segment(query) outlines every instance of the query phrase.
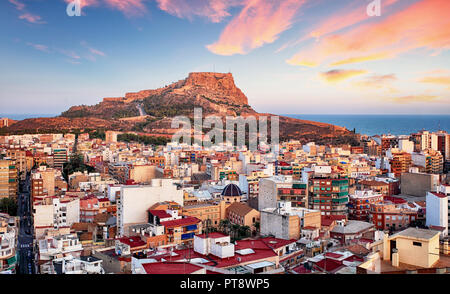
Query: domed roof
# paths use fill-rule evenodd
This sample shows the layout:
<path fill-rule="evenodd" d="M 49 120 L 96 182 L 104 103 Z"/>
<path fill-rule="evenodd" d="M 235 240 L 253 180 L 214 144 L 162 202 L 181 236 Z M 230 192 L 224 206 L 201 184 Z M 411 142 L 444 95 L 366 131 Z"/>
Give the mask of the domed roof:
<path fill-rule="evenodd" d="M 237 185 L 233 184 L 228 184 L 223 190 L 221 194 L 223 196 L 232 196 L 230 197 L 238 196 L 242 196 L 242 194 L 241 190 Z"/>

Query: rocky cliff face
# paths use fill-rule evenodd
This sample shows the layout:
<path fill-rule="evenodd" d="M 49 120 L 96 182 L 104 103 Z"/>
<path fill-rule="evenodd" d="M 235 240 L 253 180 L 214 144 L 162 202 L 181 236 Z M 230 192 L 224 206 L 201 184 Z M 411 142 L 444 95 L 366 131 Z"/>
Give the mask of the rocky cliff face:
<path fill-rule="evenodd" d="M 186 79 L 173 83 L 170 85 L 162 88 L 151 90 L 145 90 L 134 93 L 126 93 L 124 97 L 114 98 L 104 98 L 103 102 L 119 102 L 130 103 L 136 101 L 140 101 L 152 96 L 167 95 L 172 93 L 180 96 L 185 95 L 193 97 L 200 95 L 213 99 L 230 103 L 234 103 L 238 105 L 248 105 L 248 100 L 244 93 L 236 86 L 234 79 L 231 73 L 196 72 L 194 73 L 190 73 Z"/>
<path fill-rule="evenodd" d="M 8 129 L 12 132 L 18 132 L 26 130 L 98 128 L 122 131 L 133 131 L 156 135 L 164 134 L 168 135 L 177 130 L 170 130 L 171 118 L 177 115 L 193 116 L 194 108 L 199 107 L 203 108 L 203 116 L 214 114 L 223 117 L 240 115 L 244 116 L 251 115 L 260 116 L 248 104 L 248 100 L 244 93 L 237 87 L 231 73 L 198 72 L 189 74 L 187 78 L 158 89 L 141 91 L 136 93 L 127 93 L 124 97 L 112 98 L 106 98 L 98 104 L 93 106 L 73 106 L 60 117 L 48 119 L 44 118 L 20 121 Z M 332 138 L 345 137 L 353 137 L 352 133 L 344 128 L 326 124 L 280 117 L 280 137 L 309 141 L 325 142 L 330 141 L 337 142 Z M 127 119 L 140 115 L 138 108 L 145 111 L 147 118 L 141 116 L 139 120 Z M 271 114 L 262 114 L 268 116 Z"/>

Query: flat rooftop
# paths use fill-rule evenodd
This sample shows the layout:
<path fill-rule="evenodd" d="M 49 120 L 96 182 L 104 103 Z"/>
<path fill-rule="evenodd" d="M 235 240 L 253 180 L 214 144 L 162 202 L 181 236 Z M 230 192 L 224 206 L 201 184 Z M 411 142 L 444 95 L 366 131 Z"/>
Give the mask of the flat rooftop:
<path fill-rule="evenodd" d="M 435 230 L 425 229 L 413 228 L 409 228 L 405 230 L 404 230 L 393 235 L 390 237 L 400 236 L 412 238 L 427 240 L 429 240 L 436 236 L 440 234 L 440 232 Z"/>

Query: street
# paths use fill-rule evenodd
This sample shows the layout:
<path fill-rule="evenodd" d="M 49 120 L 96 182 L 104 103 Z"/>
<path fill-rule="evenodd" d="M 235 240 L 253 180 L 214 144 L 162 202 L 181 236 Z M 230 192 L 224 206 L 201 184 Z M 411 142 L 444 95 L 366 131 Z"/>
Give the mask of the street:
<path fill-rule="evenodd" d="M 34 258 L 33 239 L 33 222 L 31 213 L 30 192 L 30 177 L 28 174 L 25 181 L 20 181 L 19 193 L 18 200 L 18 216 L 20 216 L 20 224 L 18 240 L 17 249 L 19 253 L 18 268 L 18 274 L 34 274 L 35 272 Z"/>

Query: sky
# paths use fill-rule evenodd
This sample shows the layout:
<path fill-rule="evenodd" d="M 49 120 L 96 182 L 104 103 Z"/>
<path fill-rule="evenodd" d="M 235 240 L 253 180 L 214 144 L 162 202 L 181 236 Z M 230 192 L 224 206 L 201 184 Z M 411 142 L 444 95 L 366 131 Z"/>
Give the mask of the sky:
<path fill-rule="evenodd" d="M 104 97 L 120 97 L 129 92 L 158 88 L 187 77 L 189 72 L 205 71 L 232 72 L 237 86 L 249 97 L 249 103 L 256 111 L 280 114 L 450 114 L 450 0 L 363 0 L 80 0 L 80 16 L 68 16 L 67 7 L 73 0 L 1 0 L 0 8 L 0 114 L 58 114 L 74 105 L 92 105 L 100 102 Z M 380 1 L 380 15 L 376 15 L 376 4 Z"/>

